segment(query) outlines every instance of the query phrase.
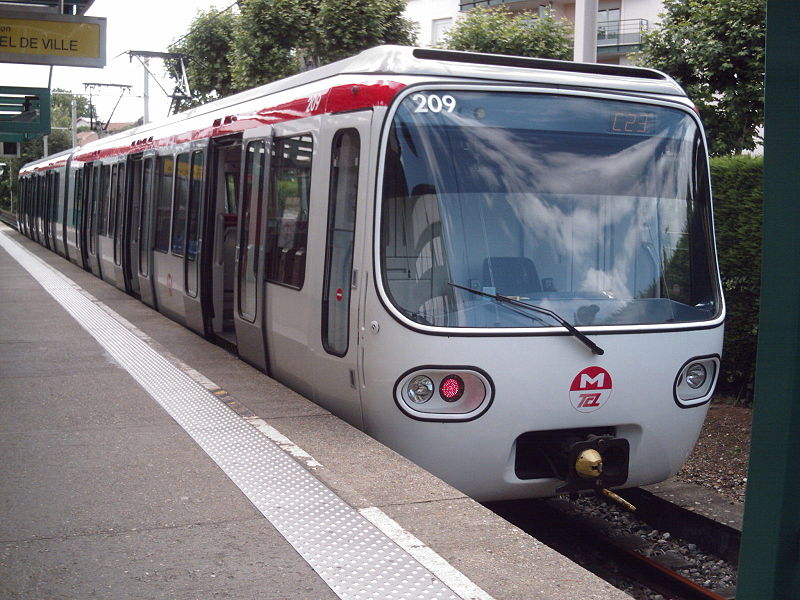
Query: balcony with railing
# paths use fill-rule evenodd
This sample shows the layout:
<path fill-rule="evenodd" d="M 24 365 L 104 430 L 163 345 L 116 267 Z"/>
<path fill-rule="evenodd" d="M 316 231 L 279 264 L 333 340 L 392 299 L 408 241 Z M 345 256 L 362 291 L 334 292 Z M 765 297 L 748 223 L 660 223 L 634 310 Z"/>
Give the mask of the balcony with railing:
<path fill-rule="evenodd" d="M 617 21 L 599 22 L 597 29 L 597 55 L 624 54 L 640 50 L 643 35 L 648 29 L 648 19 L 626 19 Z"/>

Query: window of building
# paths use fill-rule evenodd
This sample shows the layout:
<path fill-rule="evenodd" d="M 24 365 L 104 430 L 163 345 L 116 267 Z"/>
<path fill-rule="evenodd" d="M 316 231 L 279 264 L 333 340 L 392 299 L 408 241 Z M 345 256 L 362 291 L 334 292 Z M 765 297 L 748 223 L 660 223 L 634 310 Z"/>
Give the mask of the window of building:
<path fill-rule="evenodd" d="M 445 35 L 452 26 L 453 22 L 453 18 L 444 18 L 442 19 L 436 19 L 432 21 L 431 38 L 431 45 L 437 45 L 443 43 Z"/>

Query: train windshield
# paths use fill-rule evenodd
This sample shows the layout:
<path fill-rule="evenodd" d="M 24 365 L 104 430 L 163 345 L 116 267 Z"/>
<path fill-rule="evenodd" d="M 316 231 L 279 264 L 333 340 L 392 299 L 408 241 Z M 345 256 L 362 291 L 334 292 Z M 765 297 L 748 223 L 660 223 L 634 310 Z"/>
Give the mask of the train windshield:
<path fill-rule="evenodd" d="M 645 325 L 709 321 L 720 315 L 721 305 L 712 236 L 706 155 L 702 135 L 694 120 L 684 111 L 658 105 L 591 97 L 510 92 L 438 91 L 415 92 L 402 100 L 390 125 L 384 161 L 380 246 L 383 289 L 403 315 L 421 324 L 441 327 L 502 328 L 559 326 L 550 317 L 489 297 L 501 295 L 553 311 L 575 326 Z"/>

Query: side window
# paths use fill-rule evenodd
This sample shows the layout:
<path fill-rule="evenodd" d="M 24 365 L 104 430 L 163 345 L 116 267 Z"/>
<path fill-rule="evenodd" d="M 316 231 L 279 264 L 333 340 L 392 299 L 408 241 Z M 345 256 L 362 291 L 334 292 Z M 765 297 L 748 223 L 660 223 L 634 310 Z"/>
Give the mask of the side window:
<path fill-rule="evenodd" d="M 64 203 L 64 198 L 60 193 L 60 173 L 56 171 L 54 179 L 54 196 L 55 200 L 54 213 L 54 219 L 59 225 L 63 225 Z M 59 236 L 61 233 L 61 229 L 59 226 Z"/>
<path fill-rule="evenodd" d="M 202 151 L 195 151 L 192 155 L 190 185 L 190 194 L 188 210 L 187 237 L 187 258 L 194 261 L 198 252 L 199 220 L 199 214 L 202 204 L 203 193 L 204 161 L 204 155 Z"/>
<path fill-rule="evenodd" d="M 113 235 L 114 241 L 114 256 L 115 264 L 120 265 L 121 261 L 123 233 L 123 226 L 126 202 L 125 204 L 126 167 L 124 163 L 115 166 L 117 177 L 112 189 L 112 197 L 115 198 L 113 205 L 114 227 Z"/>
<path fill-rule="evenodd" d="M 89 219 L 89 250 L 91 254 L 96 254 L 95 243 L 95 239 L 97 231 L 97 209 L 100 193 L 100 179 L 101 169 L 99 165 L 92 166 L 92 182 L 90 200 L 87 209 L 87 215 Z"/>
<path fill-rule="evenodd" d="M 75 179 L 74 190 L 71 196 L 71 203 L 70 212 L 72 215 L 72 226 L 76 231 L 76 233 L 80 226 L 83 202 L 82 201 L 83 195 L 84 173 L 83 168 L 76 171 Z"/>
<path fill-rule="evenodd" d="M 239 267 L 239 312 L 243 319 L 254 321 L 256 314 L 257 286 L 260 246 L 261 213 L 263 186 L 263 177 L 266 159 L 266 143 L 262 140 L 249 142 L 246 148 L 244 182 L 242 201 Z"/>
<path fill-rule="evenodd" d="M 173 254 L 177 256 L 183 256 L 185 251 L 186 219 L 189 194 L 189 179 L 190 155 L 186 153 L 178 155 L 177 164 L 175 191 L 175 199 L 173 205 L 171 248 Z"/>
<path fill-rule="evenodd" d="M 270 179 L 268 213 L 267 279 L 272 282 L 283 284 L 300 289 L 304 281 L 310 193 L 313 144 L 312 137 L 307 135 L 275 140 L 272 151 L 272 160 L 270 168 Z"/>
<path fill-rule="evenodd" d="M 111 167 L 107 165 L 100 166 L 100 186 L 98 198 L 97 213 L 97 225 L 98 235 L 105 236 L 109 234 L 112 226 L 109 222 L 109 209 L 113 212 L 114 197 L 109 197 L 112 193 L 111 177 L 110 173 Z M 116 169 L 113 174 L 116 175 Z"/>
<path fill-rule="evenodd" d="M 349 342 L 349 325 L 351 285 L 357 199 L 360 140 L 358 132 L 353 128 L 338 132 L 333 141 L 326 252 L 322 310 L 322 342 L 326 351 L 342 357 L 347 353 Z"/>
<path fill-rule="evenodd" d="M 160 156 L 158 159 L 158 176 L 156 205 L 154 249 L 158 251 L 166 253 L 169 249 L 170 241 L 170 235 L 172 196 L 174 165 L 174 158 L 170 156 Z"/>
<path fill-rule="evenodd" d="M 154 169 L 153 158 L 149 157 L 144 160 L 143 175 L 141 190 L 142 197 L 138 246 L 139 250 L 139 273 L 144 276 L 149 276 L 149 260 L 150 240 L 151 206 L 152 190 L 154 175 L 153 173 Z"/>
<path fill-rule="evenodd" d="M 199 265 L 196 260 L 199 249 L 199 214 L 201 210 L 204 188 L 204 155 L 202 151 L 196 151 L 192 153 L 190 176 L 190 189 L 187 219 L 187 239 L 185 276 L 186 286 L 186 293 L 191 297 L 196 297 L 198 292 L 198 277 Z"/>

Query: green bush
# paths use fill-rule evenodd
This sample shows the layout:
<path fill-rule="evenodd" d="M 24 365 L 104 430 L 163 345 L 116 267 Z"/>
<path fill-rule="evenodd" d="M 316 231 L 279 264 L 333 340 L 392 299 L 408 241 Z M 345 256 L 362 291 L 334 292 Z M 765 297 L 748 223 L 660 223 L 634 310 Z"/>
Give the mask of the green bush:
<path fill-rule="evenodd" d="M 739 402 L 751 402 L 756 356 L 759 304 L 762 230 L 763 176 L 763 161 L 762 157 L 734 156 L 711 159 L 711 174 L 714 199 L 714 211 L 719 262 L 727 308 L 727 314 L 721 371 L 717 390 L 721 394 L 733 397 Z"/>

